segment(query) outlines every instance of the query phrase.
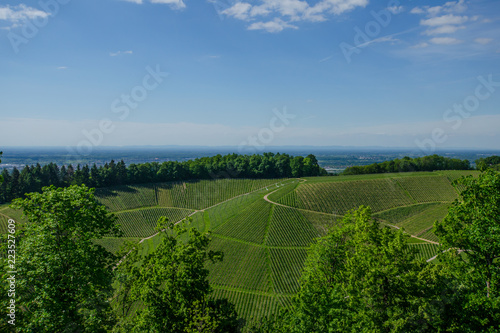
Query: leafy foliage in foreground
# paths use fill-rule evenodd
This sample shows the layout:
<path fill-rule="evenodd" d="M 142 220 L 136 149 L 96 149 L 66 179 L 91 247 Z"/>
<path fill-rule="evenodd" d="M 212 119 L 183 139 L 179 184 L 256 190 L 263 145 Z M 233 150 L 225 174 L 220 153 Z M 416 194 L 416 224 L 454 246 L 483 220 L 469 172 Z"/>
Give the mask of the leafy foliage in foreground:
<path fill-rule="evenodd" d="M 16 278 L 16 326 L 18 332 L 105 332 L 112 327 L 114 320 L 108 301 L 113 292 L 111 287 L 113 276 L 111 266 L 115 259 L 113 255 L 92 241 L 111 234 L 119 235 L 118 228 L 115 223 L 116 218 L 95 200 L 92 188 L 73 186 L 65 189 L 50 187 L 44 188 L 43 193 L 31 193 L 26 200 L 17 200 L 14 204 L 14 208 L 23 209 L 28 221 L 15 237 L 17 251 L 15 267 L 17 271 Z M 7 280 L 5 274 L 2 278 L 2 285 Z M 8 294 L 2 289 L 2 296 Z"/>
<path fill-rule="evenodd" d="M 211 289 L 208 279 L 209 272 L 205 267 L 206 263 L 222 261 L 223 253 L 209 250 L 210 239 L 208 234 L 202 234 L 194 228 L 188 229 L 184 226 L 167 223 L 167 218 L 161 217 L 158 223 L 158 230 L 164 233 L 162 242 L 155 251 L 143 257 L 139 255 L 138 247 L 134 245 L 127 257 L 117 269 L 119 285 L 117 305 L 122 321 L 117 330 L 123 332 L 133 331 L 138 332 L 216 332 L 225 333 L 236 332 L 238 324 L 234 306 L 225 300 L 214 301 L 210 299 Z M 189 237 L 186 243 L 182 240 L 182 236 L 187 233 Z M 138 303 L 142 305 L 134 310 L 133 306 Z"/>
<path fill-rule="evenodd" d="M 311 248 L 301 280 L 301 288 L 291 308 L 280 313 L 249 326 L 247 332 L 397 332 L 435 332 L 441 329 L 448 307 L 446 298 L 449 292 L 445 278 L 439 275 L 437 266 L 430 265 L 416 258 L 416 252 L 407 242 L 407 237 L 402 232 L 380 227 L 377 222 L 371 220 L 370 208 L 360 207 L 360 210 L 350 212 L 345 216 L 340 227 L 332 229 Z"/>
<path fill-rule="evenodd" d="M 500 173 L 491 171 L 484 172 L 476 179 L 470 176 L 457 180 L 454 185 L 464 188 L 461 192 L 461 199 L 454 202 L 448 214 L 444 220 L 435 224 L 436 233 L 440 238 L 445 254 L 443 258 L 448 264 L 450 272 L 461 284 L 461 288 L 457 292 L 456 297 L 460 299 L 460 327 L 463 331 L 467 331 L 471 325 L 479 328 L 483 331 L 496 332 L 500 331 L 500 202 Z"/>

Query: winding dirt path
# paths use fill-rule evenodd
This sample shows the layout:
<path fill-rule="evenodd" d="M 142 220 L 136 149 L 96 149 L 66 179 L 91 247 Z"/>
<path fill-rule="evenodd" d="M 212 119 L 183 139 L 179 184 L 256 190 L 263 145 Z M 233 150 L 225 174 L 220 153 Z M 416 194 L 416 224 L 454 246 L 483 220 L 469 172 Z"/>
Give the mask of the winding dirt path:
<path fill-rule="evenodd" d="M 260 191 L 269 187 L 274 186 L 280 183 L 284 182 L 280 181 L 264 187 L 233 197 L 213 205 L 200 210 L 195 210 L 190 214 L 184 218 L 174 223 L 174 224 L 178 224 L 183 221 L 187 218 L 192 216 L 198 213 L 218 206 L 232 200 L 236 199 L 236 198 L 248 195 L 252 193 Z M 266 201 L 274 205 L 288 208 L 292 208 L 303 211 L 337 217 L 343 217 L 340 215 L 332 214 L 310 210 L 293 207 L 278 203 L 270 200 L 268 196 L 278 191 L 280 188 L 277 189 L 267 194 L 262 198 Z M 433 241 L 416 236 L 403 231 L 406 234 L 413 238 L 423 241 L 427 243 L 439 245 L 438 242 Z M 138 244 L 140 244 L 147 240 L 151 239 L 157 236 L 165 230 L 162 230 L 150 236 L 144 238 L 140 240 Z M 380 223 L 399 230 L 401 228 L 397 226 L 381 221 Z M 129 252 L 116 264 L 115 268 L 119 266 L 124 259 L 125 259 L 130 252 Z M 300 182 L 307 182 L 307 179 L 299 178 L 290 178 L 292 179 L 296 179 Z M 436 259 L 439 254 L 438 254 L 426 261 L 429 262 Z"/>
<path fill-rule="evenodd" d="M 173 224 L 178 224 L 185 220 L 185 219 L 194 215 L 197 213 L 213 208 L 222 204 L 240 197 L 244 196 L 260 191 L 264 189 L 268 189 L 268 187 L 274 186 L 280 183 L 286 182 L 287 180 L 271 184 L 267 186 L 262 187 L 253 191 L 241 194 L 218 203 L 200 210 L 195 210 L 190 214 L 184 218 L 183 218 Z M 159 235 L 160 233 L 165 231 L 167 229 L 164 229 L 150 236 L 141 239 L 137 244 L 140 244 L 147 240 L 151 239 Z M 130 251 L 121 259 L 120 259 L 113 269 L 116 269 L 130 253 Z M 308 180 L 295 178 L 289 178 L 291 179 L 295 179 L 307 181 Z M 278 189 L 270 193 L 275 193 Z M 113 213 L 119 213 L 119 211 Z"/>
<path fill-rule="evenodd" d="M 270 203 L 275 205 L 289 208 L 293 208 L 299 210 L 315 213 L 323 214 L 331 216 L 340 217 L 342 216 L 340 215 L 332 214 L 310 210 L 293 207 L 274 202 L 269 199 L 268 196 L 274 193 L 280 189 L 278 189 L 274 191 L 269 193 L 264 196 L 264 200 L 265 200 Z M 429 243 L 439 245 L 439 243 L 437 242 L 422 238 L 419 237 L 408 233 L 404 231 L 403 230 L 404 233 L 409 235 L 413 238 Z M 396 229 L 401 229 L 400 227 L 386 223 L 387 222 L 379 221 L 383 224 Z"/>

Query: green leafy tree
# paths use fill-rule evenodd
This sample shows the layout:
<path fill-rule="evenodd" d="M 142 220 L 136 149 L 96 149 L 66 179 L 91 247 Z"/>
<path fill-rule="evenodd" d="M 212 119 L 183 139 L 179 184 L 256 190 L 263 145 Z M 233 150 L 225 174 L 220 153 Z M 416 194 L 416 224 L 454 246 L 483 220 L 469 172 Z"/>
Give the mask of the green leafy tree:
<path fill-rule="evenodd" d="M 0 183 L 4 182 L 3 181 L 3 178 L 0 174 Z M 1 162 L 1 157 L 3 153 L 4 152 L 0 152 L 0 164 Z"/>
<path fill-rule="evenodd" d="M 481 171 L 486 171 L 488 168 L 495 169 L 500 165 L 500 156 L 499 156 L 494 155 L 489 157 L 483 158 L 481 158 L 475 161 L 476 165 L 476 168 Z"/>
<path fill-rule="evenodd" d="M 6 168 L 1 173 L 0 177 L 2 178 L 2 182 L 0 184 L 0 203 L 2 203 L 10 201 L 10 190 L 9 192 L 10 186 L 10 175 Z"/>
<path fill-rule="evenodd" d="M 207 263 L 221 261 L 223 257 L 222 253 L 209 250 L 210 239 L 209 234 L 201 234 L 196 228 L 187 228 L 184 224 L 174 225 L 164 217 L 159 220 L 157 230 L 160 230 L 163 238 L 160 245 L 151 253 L 145 256 L 140 255 L 138 244 L 133 245 L 131 250 L 126 248 L 127 256 L 117 268 L 118 293 L 117 304 L 117 310 L 124 319 L 119 325 L 118 331 L 157 332 L 216 332 L 225 333 L 236 332 L 238 325 L 237 316 L 233 305 L 225 301 L 216 301 L 210 300 L 211 287 L 208 281 L 209 270 L 205 267 Z"/>
<path fill-rule="evenodd" d="M 459 304 L 456 317 L 461 331 L 494 332 L 500 331 L 500 186 L 500 174 L 490 170 L 479 175 L 477 179 L 470 176 L 457 180 L 454 184 L 462 189 L 460 193 L 460 199 L 455 201 L 443 221 L 435 223 L 436 233 L 439 237 L 445 252 L 441 257 L 457 280 L 459 287 L 456 294 Z"/>
<path fill-rule="evenodd" d="M 18 309 L 16 324 L 17 332 L 103 332 L 113 326 L 113 318 L 109 300 L 112 295 L 111 284 L 113 280 L 112 266 L 116 258 L 102 247 L 92 241 L 111 234 L 119 235 L 115 216 L 107 212 L 105 207 L 99 204 L 94 197 L 94 190 L 83 186 L 73 186 L 64 189 L 51 186 L 44 188 L 42 193 L 30 193 L 25 200 L 17 199 L 12 206 L 17 209 L 22 209 L 28 221 L 16 237 L 17 246 L 16 263 L 16 302 Z"/>
<path fill-rule="evenodd" d="M 448 290 L 446 280 L 440 273 L 440 268 L 415 258 L 416 253 L 407 243 L 407 236 L 400 230 L 394 231 L 388 228 L 383 228 L 375 221 L 371 219 L 370 209 L 362 206 L 359 210 L 346 214 L 340 226 L 333 228 L 311 248 L 301 280 L 301 288 L 290 310 L 252 327 L 248 332 L 403 332 L 437 332 L 447 325 L 446 319 L 448 307 L 445 297 L 453 291 Z"/>

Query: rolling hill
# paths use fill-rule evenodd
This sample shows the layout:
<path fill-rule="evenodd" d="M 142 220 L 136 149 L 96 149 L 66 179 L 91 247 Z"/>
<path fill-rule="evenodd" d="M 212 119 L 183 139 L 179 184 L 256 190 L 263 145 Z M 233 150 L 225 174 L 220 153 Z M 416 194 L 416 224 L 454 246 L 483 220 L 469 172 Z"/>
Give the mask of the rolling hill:
<path fill-rule="evenodd" d="M 153 251 L 160 240 L 154 230 L 158 218 L 163 215 L 176 222 L 190 216 L 193 224 L 199 229 L 212 231 L 211 249 L 224 251 L 224 261 L 210 266 L 210 281 L 214 289 L 214 297 L 224 297 L 234 302 L 240 316 L 246 321 L 268 314 L 289 303 L 299 288 L 299 281 L 309 246 L 314 242 L 316 237 L 323 235 L 348 211 L 362 205 L 371 206 L 374 217 L 383 224 L 396 228 L 402 228 L 412 236 L 412 245 L 420 250 L 420 258 L 427 259 L 433 257 L 438 249 L 438 240 L 432 230 L 433 223 L 446 215 L 448 207 L 458 196 L 457 190 L 452 186 L 452 181 L 464 175 L 477 173 L 466 171 L 442 171 L 411 173 L 307 178 L 303 179 L 228 179 L 162 183 L 97 189 L 96 194 L 98 200 L 116 214 L 124 234 L 123 238 L 105 238 L 97 242 L 113 253 L 127 240 L 141 243 L 144 252 Z M 3 205 L 0 209 L 0 232 L 4 232 L 7 216 L 20 220 L 20 213 Z"/>

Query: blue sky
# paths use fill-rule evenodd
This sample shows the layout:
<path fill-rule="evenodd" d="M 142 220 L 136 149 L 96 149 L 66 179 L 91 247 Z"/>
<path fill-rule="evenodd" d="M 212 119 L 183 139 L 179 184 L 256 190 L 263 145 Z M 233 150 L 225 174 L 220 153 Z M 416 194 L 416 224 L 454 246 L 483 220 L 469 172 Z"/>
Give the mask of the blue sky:
<path fill-rule="evenodd" d="M 419 1 L 329 0 L 71 0 L 7 1 L 0 3 L 0 145 L 79 146 L 82 151 L 98 145 L 260 145 L 331 145 L 420 147 L 429 151 L 435 147 L 461 147 L 500 148 L 500 0 Z"/>

